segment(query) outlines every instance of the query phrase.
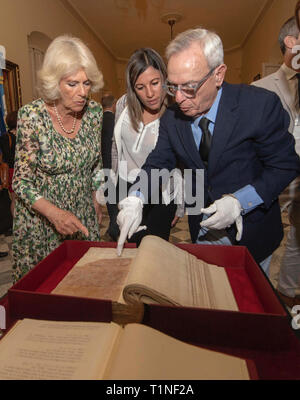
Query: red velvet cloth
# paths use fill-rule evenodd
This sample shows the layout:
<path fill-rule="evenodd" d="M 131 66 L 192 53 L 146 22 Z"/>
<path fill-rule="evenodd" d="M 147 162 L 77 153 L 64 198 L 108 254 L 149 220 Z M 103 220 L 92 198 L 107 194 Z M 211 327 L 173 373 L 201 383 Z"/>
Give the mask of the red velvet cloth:
<path fill-rule="evenodd" d="M 230 268 L 225 268 L 231 287 L 239 309 L 241 312 L 262 313 L 265 311 L 258 297 L 251 281 L 245 270 L 246 269 Z"/>
<path fill-rule="evenodd" d="M 259 379 L 300 379 L 300 342 L 292 330 L 286 313 L 267 279 L 252 258 L 246 248 L 229 246 L 178 245 L 208 262 L 224 266 L 239 308 L 240 312 L 179 307 L 146 306 L 143 323 L 185 341 L 226 353 L 254 360 Z M 9 293 L 9 305 L 6 299 L 1 303 L 7 307 L 9 323 L 24 316 L 28 318 L 61 319 L 77 318 L 81 320 L 111 321 L 111 302 L 107 301 L 63 296 L 48 295 L 75 264 L 91 246 L 102 247 L 115 247 L 116 243 L 80 242 L 69 241 L 64 243 L 21 279 Z M 126 245 L 127 248 L 135 245 Z"/>
<path fill-rule="evenodd" d="M 193 245 L 188 244 L 177 246 L 193 254 L 207 262 L 224 266 L 226 272 L 240 311 L 250 313 L 266 313 L 263 295 L 269 290 L 269 295 L 272 296 L 272 291 L 269 284 L 260 269 L 245 249 L 237 246 L 217 246 Z M 108 247 L 113 248 L 117 245 L 114 243 L 79 241 L 66 241 L 42 261 L 16 284 L 13 289 L 32 292 L 49 294 L 72 268 L 90 247 Z M 276 297 L 273 301 L 270 308 L 272 312 L 280 313 L 281 307 Z M 126 244 L 126 248 L 134 248 L 135 244 Z M 277 308 L 272 304 L 277 301 Z"/>

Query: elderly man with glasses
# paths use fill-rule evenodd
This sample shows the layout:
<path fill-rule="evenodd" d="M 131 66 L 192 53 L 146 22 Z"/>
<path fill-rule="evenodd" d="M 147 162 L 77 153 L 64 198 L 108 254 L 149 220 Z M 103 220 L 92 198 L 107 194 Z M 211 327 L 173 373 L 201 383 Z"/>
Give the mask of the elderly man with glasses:
<path fill-rule="evenodd" d="M 202 29 L 193 29 L 179 34 L 167 47 L 166 54 L 168 61 L 168 79 L 164 86 L 169 94 L 175 97 L 176 104 L 169 108 L 161 119 L 159 137 L 156 147 L 146 160 L 143 169 L 150 178 L 152 169 L 164 169 L 173 170 L 178 162 L 191 171 L 204 170 L 204 208 L 196 215 L 189 215 L 189 224 L 192 241 L 196 243 L 234 245 L 238 244 L 247 246 L 255 259 L 267 273 L 272 252 L 278 247 L 283 237 L 283 229 L 277 195 L 300 173 L 300 161 L 294 149 L 294 140 L 292 134 L 288 133 L 289 117 L 275 94 L 260 88 L 244 85 L 232 85 L 224 82 L 226 67 L 221 39 L 215 33 Z M 118 218 L 121 230 L 118 246 L 119 255 L 127 236 L 140 228 L 140 218 L 143 202 L 149 200 L 144 193 L 133 193 L 119 204 L 120 212 Z M 193 186 L 197 185 L 194 179 Z"/>

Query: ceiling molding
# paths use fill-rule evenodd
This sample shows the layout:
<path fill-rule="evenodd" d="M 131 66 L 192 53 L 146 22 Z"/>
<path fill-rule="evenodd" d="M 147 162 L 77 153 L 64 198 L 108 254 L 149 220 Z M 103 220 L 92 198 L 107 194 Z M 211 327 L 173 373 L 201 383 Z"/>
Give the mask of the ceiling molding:
<path fill-rule="evenodd" d="M 70 4 L 68 0 L 59 0 L 61 3 L 69 13 L 79 21 L 89 33 L 91 33 L 96 40 L 102 44 L 115 60 L 119 59 L 105 42 L 94 30 L 89 24 L 87 20 L 82 16 L 76 8 L 76 7 Z"/>
<path fill-rule="evenodd" d="M 224 49 L 224 54 L 228 54 L 236 51 L 242 50 L 242 46 L 241 45 L 237 45 L 230 48 L 226 49 Z"/>
<path fill-rule="evenodd" d="M 275 0 L 268 0 L 262 8 L 259 14 L 255 20 L 252 26 L 246 35 L 244 39 L 241 44 L 227 49 L 224 49 L 224 53 L 227 54 L 237 51 L 242 50 L 251 35 L 257 26 L 261 21 L 265 15 L 266 13 L 273 4 Z"/>
<path fill-rule="evenodd" d="M 117 62 L 124 63 L 128 62 L 129 58 L 125 58 L 117 56 L 110 47 L 104 40 L 90 25 L 88 21 L 78 10 L 75 5 L 71 4 L 69 0 L 59 0 L 66 10 L 83 25 L 86 30 L 91 33 L 96 40 L 103 45 L 110 54 Z M 261 21 L 269 9 L 273 4 L 275 0 L 266 0 L 266 3 L 262 7 L 257 17 L 249 30 L 240 44 L 229 48 L 224 48 L 224 54 L 229 54 L 238 51 L 242 50 L 251 35 L 257 26 Z"/>
<path fill-rule="evenodd" d="M 116 60 L 119 62 L 124 63 L 128 63 L 129 59 L 129 58 L 116 57 Z"/>
<path fill-rule="evenodd" d="M 240 46 L 242 49 L 257 26 L 261 21 L 269 9 L 273 4 L 275 0 L 267 0 L 267 1 L 263 7 L 262 8 L 258 16 L 254 22 L 250 30 L 249 30 Z"/>

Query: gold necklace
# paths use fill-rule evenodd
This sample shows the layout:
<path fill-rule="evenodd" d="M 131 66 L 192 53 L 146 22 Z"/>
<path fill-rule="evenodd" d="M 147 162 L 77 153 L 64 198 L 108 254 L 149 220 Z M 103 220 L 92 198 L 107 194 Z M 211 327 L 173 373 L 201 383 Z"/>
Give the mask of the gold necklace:
<path fill-rule="evenodd" d="M 67 134 L 72 134 L 75 130 L 75 128 L 77 120 L 77 112 L 75 112 L 75 115 L 73 120 L 73 124 L 71 130 L 67 130 L 64 126 L 62 122 L 62 120 L 58 112 L 55 102 L 54 103 L 54 108 L 58 122 L 62 130 Z"/>

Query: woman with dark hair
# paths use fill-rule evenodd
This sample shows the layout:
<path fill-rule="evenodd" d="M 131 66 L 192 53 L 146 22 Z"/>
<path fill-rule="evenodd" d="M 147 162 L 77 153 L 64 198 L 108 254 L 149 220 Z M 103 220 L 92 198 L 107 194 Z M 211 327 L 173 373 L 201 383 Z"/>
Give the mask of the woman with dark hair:
<path fill-rule="evenodd" d="M 136 178 L 149 153 L 154 149 L 158 138 L 159 126 L 159 121 L 168 104 L 168 100 L 163 85 L 167 76 L 166 67 L 160 55 L 154 50 L 150 48 L 143 48 L 136 51 L 130 58 L 126 71 L 127 93 L 119 99 L 117 103 L 113 144 L 112 149 L 112 168 L 118 180 L 117 189 L 117 196 L 121 184 L 129 190 Z M 146 204 L 143 209 L 143 219 L 142 224 L 148 228 L 135 233 L 130 240 L 138 245 L 143 237 L 148 234 L 157 235 L 168 241 L 171 227 L 175 225 L 179 217 L 183 215 L 183 207 L 176 208 L 174 201 L 167 205 L 164 199 L 164 194 L 160 191 L 159 204 Z M 121 201 L 128 193 L 124 193 L 117 201 Z"/>

